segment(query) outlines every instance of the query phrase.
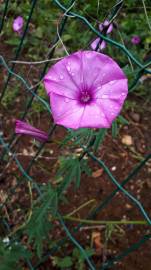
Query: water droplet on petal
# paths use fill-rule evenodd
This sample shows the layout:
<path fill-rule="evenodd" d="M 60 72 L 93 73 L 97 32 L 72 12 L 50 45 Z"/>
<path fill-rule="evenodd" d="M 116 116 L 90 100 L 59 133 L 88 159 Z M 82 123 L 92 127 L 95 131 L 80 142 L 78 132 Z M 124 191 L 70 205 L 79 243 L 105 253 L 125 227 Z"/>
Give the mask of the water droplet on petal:
<path fill-rule="evenodd" d="M 125 96 L 126 94 L 124 92 L 120 95 Z"/>
<path fill-rule="evenodd" d="M 71 67 L 69 65 L 65 67 L 68 69 L 66 70 L 71 71 Z"/>
<path fill-rule="evenodd" d="M 106 94 L 104 94 L 100 97 L 104 99 L 106 99 L 110 97 Z"/>
<path fill-rule="evenodd" d="M 91 52 L 86 52 L 85 54 L 87 58 L 90 58 L 91 56 Z"/>
<path fill-rule="evenodd" d="M 63 80 L 64 78 L 64 76 L 62 75 L 60 75 L 60 79 Z"/>
<path fill-rule="evenodd" d="M 69 98 L 65 98 L 64 100 L 67 104 L 70 100 Z"/>
<path fill-rule="evenodd" d="M 76 74 L 72 72 L 71 75 L 74 76 Z"/>
<path fill-rule="evenodd" d="M 110 81 L 109 84 L 112 85 L 116 82 L 114 81 Z"/>

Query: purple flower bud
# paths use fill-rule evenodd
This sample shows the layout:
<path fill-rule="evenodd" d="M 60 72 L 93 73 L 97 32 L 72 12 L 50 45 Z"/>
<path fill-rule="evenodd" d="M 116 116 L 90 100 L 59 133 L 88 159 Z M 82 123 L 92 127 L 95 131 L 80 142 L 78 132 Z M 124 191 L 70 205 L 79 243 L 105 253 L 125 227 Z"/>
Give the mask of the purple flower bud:
<path fill-rule="evenodd" d="M 96 50 L 97 47 L 99 42 L 100 42 L 100 38 L 96 38 L 90 45 L 92 49 L 92 50 Z"/>
<path fill-rule="evenodd" d="M 137 45 L 141 42 L 141 40 L 139 36 L 137 35 L 136 35 L 132 37 L 131 40 L 132 44 Z"/>
<path fill-rule="evenodd" d="M 107 32 L 106 33 L 108 34 L 112 32 L 113 28 L 113 24 L 112 23 L 110 24 L 108 20 L 105 20 L 103 23 L 99 24 L 99 29 L 101 33 L 104 29 L 105 28 L 107 28 Z"/>
<path fill-rule="evenodd" d="M 98 52 L 104 50 L 106 47 L 106 43 L 103 39 L 102 42 L 100 38 L 95 39 L 93 42 L 92 42 L 90 46 L 91 46 L 92 50 L 96 50 L 96 48 Z M 99 43 L 99 47 L 98 45 Z M 98 50 L 97 48 L 98 46 Z"/>
<path fill-rule="evenodd" d="M 24 121 L 16 120 L 15 133 L 18 134 L 30 135 L 31 136 L 38 140 L 44 142 L 42 141 L 46 141 L 48 140 L 48 136 L 47 133 L 36 128 L 35 128 Z"/>
<path fill-rule="evenodd" d="M 105 49 L 106 47 L 106 42 L 103 40 L 101 43 L 99 48 L 101 51 Z"/>
<path fill-rule="evenodd" d="M 18 33 L 20 34 L 23 26 L 24 24 L 24 22 L 23 17 L 19 16 L 15 19 L 14 18 L 13 25 L 13 30 Z"/>
<path fill-rule="evenodd" d="M 106 43 L 103 39 L 102 42 L 100 38 L 96 38 L 90 45 L 90 48 L 91 46 L 92 50 L 96 50 L 98 43 L 100 43 L 100 44 L 97 50 L 98 52 L 104 50 L 106 47 Z M 113 29 L 113 25 L 112 23 L 110 24 L 108 20 L 105 20 L 103 23 L 99 24 L 99 29 L 101 33 L 105 28 L 106 30 L 106 34 L 107 34 L 111 33 Z"/>

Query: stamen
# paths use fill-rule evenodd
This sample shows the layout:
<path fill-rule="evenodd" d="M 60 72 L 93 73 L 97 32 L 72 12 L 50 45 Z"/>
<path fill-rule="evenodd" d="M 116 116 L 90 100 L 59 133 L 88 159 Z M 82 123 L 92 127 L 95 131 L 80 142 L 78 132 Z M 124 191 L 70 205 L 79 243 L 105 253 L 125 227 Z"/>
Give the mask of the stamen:
<path fill-rule="evenodd" d="M 92 96 L 91 96 L 90 92 L 89 92 L 85 90 L 81 91 L 80 97 L 80 101 L 81 103 L 85 103 L 85 104 L 90 102 L 92 100 Z"/>

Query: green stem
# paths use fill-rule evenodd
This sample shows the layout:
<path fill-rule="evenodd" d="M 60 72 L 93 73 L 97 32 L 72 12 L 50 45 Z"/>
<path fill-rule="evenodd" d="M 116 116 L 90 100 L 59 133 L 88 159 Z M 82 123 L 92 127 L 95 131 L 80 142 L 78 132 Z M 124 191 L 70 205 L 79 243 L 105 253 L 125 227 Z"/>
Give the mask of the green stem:
<path fill-rule="evenodd" d="M 120 220 L 114 221 L 116 220 L 111 221 L 99 220 L 100 221 L 96 220 L 90 220 L 84 219 L 68 216 L 63 216 L 64 220 L 70 220 L 68 221 L 78 222 L 86 224 L 100 225 L 104 224 L 105 225 L 111 224 L 126 225 L 148 225 L 148 222 L 144 220 Z"/>

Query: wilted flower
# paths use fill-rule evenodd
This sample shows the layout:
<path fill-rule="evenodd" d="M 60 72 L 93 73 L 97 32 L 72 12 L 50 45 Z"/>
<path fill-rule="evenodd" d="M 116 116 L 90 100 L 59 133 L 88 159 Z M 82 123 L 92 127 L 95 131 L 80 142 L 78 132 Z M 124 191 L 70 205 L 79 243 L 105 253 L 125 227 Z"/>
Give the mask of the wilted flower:
<path fill-rule="evenodd" d="M 117 64 L 116 62 L 106 55 L 92 51 L 79 51 L 68 56 L 61 60 L 50 68 L 50 69 L 44 78 L 44 84 L 47 92 L 50 97 L 50 100 L 53 118 L 55 123 L 70 128 L 76 129 L 85 127 L 94 128 L 109 128 L 121 109 L 128 92 L 127 79 L 123 72 Z"/>
<path fill-rule="evenodd" d="M 131 40 L 132 44 L 137 45 L 141 42 L 141 40 L 139 36 L 138 35 L 134 35 L 136 36 L 133 36 Z"/>
<path fill-rule="evenodd" d="M 16 120 L 15 132 L 16 134 L 20 134 L 29 135 L 40 141 L 46 141 L 48 140 L 48 136 L 47 133 L 36 128 L 35 128 L 24 121 Z"/>
<path fill-rule="evenodd" d="M 13 25 L 13 30 L 18 33 L 20 34 L 23 26 L 24 24 L 24 22 L 23 17 L 19 16 L 15 19 L 14 18 Z"/>
<path fill-rule="evenodd" d="M 92 45 L 90 45 L 93 50 L 101 51 L 101 50 L 105 49 L 106 45 L 106 42 L 100 38 L 96 38 L 91 44 Z M 99 28 L 100 32 L 106 31 L 104 32 L 107 34 L 111 33 L 113 29 L 113 25 L 112 23 L 110 24 L 108 20 L 105 20 L 103 23 L 99 24 Z"/>

